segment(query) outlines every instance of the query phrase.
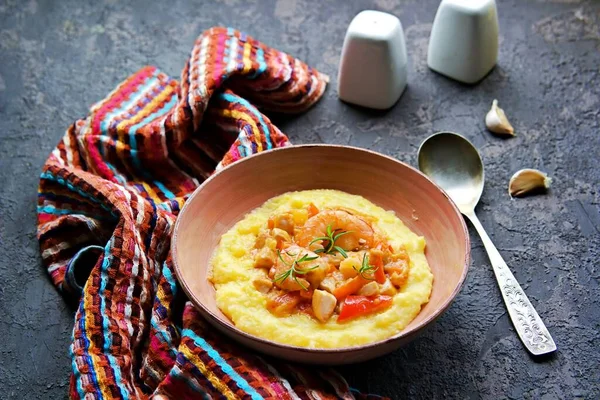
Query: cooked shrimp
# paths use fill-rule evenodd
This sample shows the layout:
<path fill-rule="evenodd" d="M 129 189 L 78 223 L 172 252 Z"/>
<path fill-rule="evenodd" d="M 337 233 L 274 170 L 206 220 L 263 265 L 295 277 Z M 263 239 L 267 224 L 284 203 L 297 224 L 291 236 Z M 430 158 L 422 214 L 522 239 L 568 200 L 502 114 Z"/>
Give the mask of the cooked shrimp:
<path fill-rule="evenodd" d="M 272 313 L 277 316 L 286 316 L 292 314 L 295 308 L 300 302 L 303 299 L 296 293 L 291 293 L 275 291 L 268 294 L 267 297 L 266 308 Z"/>
<path fill-rule="evenodd" d="M 336 240 L 335 245 L 340 247 L 346 251 L 350 251 L 363 248 L 369 248 L 373 246 L 375 239 L 375 234 L 371 225 L 362 218 L 345 210 L 337 209 L 329 209 L 320 212 L 308 219 L 304 226 L 299 229 L 296 234 L 296 241 L 300 246 L 308 248 L 310 244 L 315 238 L 328 236 L 328 227 L 333 232 L 348 232 Z"/>

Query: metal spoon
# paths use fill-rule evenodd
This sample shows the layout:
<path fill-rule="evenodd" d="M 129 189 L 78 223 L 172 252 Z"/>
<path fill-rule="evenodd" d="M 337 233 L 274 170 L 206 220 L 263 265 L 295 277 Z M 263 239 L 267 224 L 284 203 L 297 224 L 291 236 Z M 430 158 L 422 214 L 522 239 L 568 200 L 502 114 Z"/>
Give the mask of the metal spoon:
<path fill-rule="evenodd" d="M 505 303 L 514 326 L 525 347 L 534 355 L 540 355 L 556 351 L 556 346 L 550 334 L 521 287 L 518 283 L 476 216 L 474 209 L 483 191 L 484 181 L 484 167 L 476 148 L 463 136 L 449 132 L 440 132 L 429 137 L 421 145 L 418 152 L 418 161 L 419 169 L 445 190 L 449 196 L 455 203 L 463 215 L 469 219 L 479 234 L 489 257 Z"/>

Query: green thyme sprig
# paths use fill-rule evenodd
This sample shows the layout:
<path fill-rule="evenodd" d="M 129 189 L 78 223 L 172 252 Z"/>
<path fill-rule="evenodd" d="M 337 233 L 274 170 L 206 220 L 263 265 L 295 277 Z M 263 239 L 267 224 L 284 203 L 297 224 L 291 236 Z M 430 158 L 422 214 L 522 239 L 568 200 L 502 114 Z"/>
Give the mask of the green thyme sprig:
<path fill-rule="evenodd" d="M 289 278 L 294 280 L 304 290 L 309 290 L 298 279 L 298 275 L 304 275 L 313 270 L 319 267 L 319 265 L 314 266 L 309 268 L 300 268 L 299 264 L 317 259 L 319 256 L 310 256 L 307 254 L 303 255 L 301 258 L 293 260 L 291 264 L 285 261 L 282 256 L 280 251 L 278 250 L 278 256 L 283 263 L 285 265 L 289 267 L 289 269 L 274 277 L 274 283 L 280 283 L 284 281 Z M 295 257 L 299 254 L 293 254 L 286 252 L 287 255 L 291 257 Z"/>
<path fill-rule="evenodd" d="M 341 247 L 336 245 L 335 243 L 337 239 L 344 235 L 351 233 L 353 231 L 343 231 L 336 233 L 339 230 L 333 230 L 331 224 L 327 226 L 327 236 L 318 237 L 313 239 L 309 244 L 309 246 L 316 242 L 322 241 L 326 241 L 328 243 L 326 248 L 316 250 L 315 253 L 336 254 L 334 253 L 338 252 L 345 258 L 349 257 L 348 256 L 345 250 Z"/>
<path fill-rule="evenodd" d="M 374 280 L 374 272 L 380 267 L 375 267 L 369 264 L 369 258 L 367 254 L 365 253 L 363 257 L 361 268 L 357 270 L 356 267 L 353 267 L 361 276 L 362 277 L 367 280 Z M 367 274 L 370 276 L 365 276 L 365 274 Z"/>

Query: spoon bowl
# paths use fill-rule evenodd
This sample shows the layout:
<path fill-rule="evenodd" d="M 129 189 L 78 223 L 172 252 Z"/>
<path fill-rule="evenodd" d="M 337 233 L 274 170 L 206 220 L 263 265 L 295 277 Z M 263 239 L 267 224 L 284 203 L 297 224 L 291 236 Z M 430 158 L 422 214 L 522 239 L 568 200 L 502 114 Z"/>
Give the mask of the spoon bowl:
<path fill-rule="evenodd" d="M 484 167 L 478 152 L 472 144 L 465 138 L 458 134 L 450 132 L 441 132 L 431 136 L 422 143 L 418 152 L 418 161 L 419 169 L 431 178 L 444 189 L 456 204 L 462 213 L 473 211 L 483 191 L 484 181 Z"/>
<path fill-rule="evenodd" d="M 484 169 L 482 161 L 476 148 L 465 138 L 458 134 L 450 132 L 441 132 L 428 137 L 419 148 L 418 160 L 419 168 L 435 182 L 444 189 L 457 206 L 463 215 L 469 219 L 479 234 L 490 259 L 504 301 L 514 326 L 521 340 L 529 352 L 535 355 L 547 354 L 556 350 L 556 345 L 547 329 L 533 306 L 482 226 L 475 213 L 475 207 L 481 196 L 484 184 Z"/>

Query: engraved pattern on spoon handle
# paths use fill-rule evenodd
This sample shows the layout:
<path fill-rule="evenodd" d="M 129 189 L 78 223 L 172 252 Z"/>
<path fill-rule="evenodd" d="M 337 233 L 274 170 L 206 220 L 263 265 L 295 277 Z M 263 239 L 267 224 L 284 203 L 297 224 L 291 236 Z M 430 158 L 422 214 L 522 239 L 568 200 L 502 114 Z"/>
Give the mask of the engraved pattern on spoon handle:
<path fill-rule="evenodd" d="M 539 355 L 549 353 L 556 350 L 556 345 L 547 329 L 533 306 L 489 237 L 478 219 L 474 213 L 464 214 L 469 218 L 481 237 L 491 262 L 506 306 L 514 326 L 520 338 L 530 352 L 535 355 Z"/>

